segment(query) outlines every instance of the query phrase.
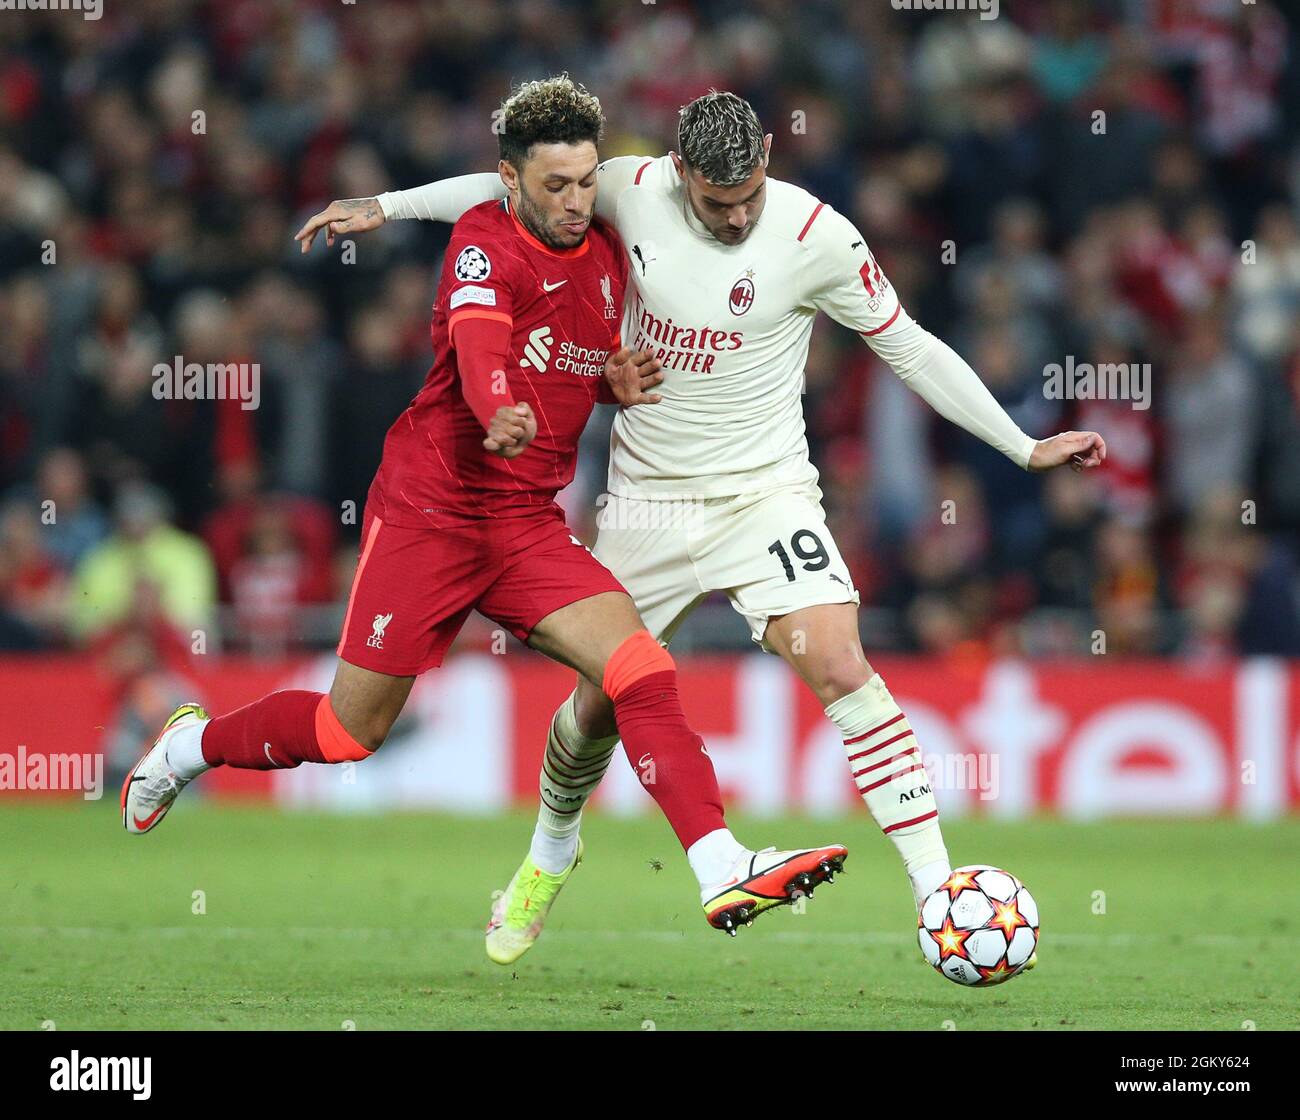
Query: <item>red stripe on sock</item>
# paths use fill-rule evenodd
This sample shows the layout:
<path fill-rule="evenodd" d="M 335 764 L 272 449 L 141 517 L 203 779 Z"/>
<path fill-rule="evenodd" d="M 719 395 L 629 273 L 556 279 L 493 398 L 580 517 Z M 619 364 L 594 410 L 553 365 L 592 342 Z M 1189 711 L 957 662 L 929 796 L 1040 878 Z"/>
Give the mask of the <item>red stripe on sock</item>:
<path fill-rule="evenodd" d="M 907 750 L 899 753 L 889 758 L 873 764 L 852 773 L 855 779 L 867 773 L 914 754 L 916 750 L 915 745 Z"/>
<path fill-rule="evenodd" d="M 864 795 L 869 792 L 895 779 L 896 777 L 916 771 L 924 769 L 923 764 L 919 763 L 917 765 L 894 772 L 865 787 L 859 789 L 859 793 Z"/>
<path fill-rule="evenodd" d="M 592 775 L 598 775 L 607 768 L 608 760 L 590 765 L 581 769 L 566 765 L 552 755 L 548 755 L 544 759 L 543 765 L 553 767 L 563 776 L 573 780 L 581 781 L 585 779 L 590 779 Z"/>
<path fill-rule="evenodd" d="M 848 760 L 851 763 L 858 759 L 863 758 L 879 751 L 913 734 L 913 730 L 909 729 L 873 747 L 850 756 Z"/>
<path fill-rule="evenodd" d="M 846 746 L 852 745 L 862 741 L 894 724 L 900 719 L 904 718 L 904 714 L 900 711 L 898 715 L 885 722 L 877 727 L 872 729 L 867 732 L 850 739 L 844 740 Z"/>
<path fill-rule="evenodd" d="M 564 744 L 558 733 L 552 727 L 552 732 L 555 740 L 555 744 L 563 754 L 565 754 L 578 767 L 588 764 L 590 760 L 582 758 L 572 753 Z M 611 747 L 603 757 L 606 763 L 613 754 L 614 747 Z"/>
<path fill-rule="evenodd" d="M 903 821 L 887 827 L 881 830 L 886 834 L 901 828 L 920 823 L 938 816 L 938 811 L 934 810 L 912 819 Z"/>
<path fill-rule="evenodd" d="M 549 780 L 554 784 L 566 789 L 577 790 L 583 790 L 594 784 L 590 781 L 577 780 L 576 784 L 571 781 L 565 781 L 554 774 L 544 765 L 543 770 Z"/>

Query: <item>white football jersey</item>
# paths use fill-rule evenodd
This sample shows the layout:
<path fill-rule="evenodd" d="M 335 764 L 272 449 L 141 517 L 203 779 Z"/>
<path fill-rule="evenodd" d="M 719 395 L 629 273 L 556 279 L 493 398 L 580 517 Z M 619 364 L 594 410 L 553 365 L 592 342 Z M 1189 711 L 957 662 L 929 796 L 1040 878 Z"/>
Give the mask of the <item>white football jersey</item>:
<path fill-rule="evenodd" d="M 911 323 L 853 223 L 797 186 L 768 177 L 766 204 L 751 234 L 740 244 L 726 245 L 715 239 L 692 212 L 670 156 L 659 158 L 620 157 L 601 164 L 597 210 L 617 227 L 630 259 L 622 333 L 624 345 L 653 351 L 665 365 L 660 404 L 621 409 L 614 420 L 608 485 L 611 493 L 639 498 L 724 497 L 789 484 L 816 484 L 818 475 L 809 458 L 801 400 L 811 330 L 818 310 L 867 338 Z"/>

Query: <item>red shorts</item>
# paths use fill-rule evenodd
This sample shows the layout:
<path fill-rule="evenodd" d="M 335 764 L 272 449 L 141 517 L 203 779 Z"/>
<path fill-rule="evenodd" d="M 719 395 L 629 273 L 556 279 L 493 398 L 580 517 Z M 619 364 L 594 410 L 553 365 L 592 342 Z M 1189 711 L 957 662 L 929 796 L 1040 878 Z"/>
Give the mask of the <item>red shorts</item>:
<path fill-rule="evenodd" d="M 363 520 L 360 556 L 336 653 L 345 660 L 368 670 L 396 676 L 416 675 L 439 664 L 473 608 L 524 641 L 540 620 L 568 604 L 605 592 L 625 592 L 618 580 L 571 534 L 557 506 L 528 517 L 481 521 L 450 529 L 412 528 L 385 524 L 367 503 Z"/>

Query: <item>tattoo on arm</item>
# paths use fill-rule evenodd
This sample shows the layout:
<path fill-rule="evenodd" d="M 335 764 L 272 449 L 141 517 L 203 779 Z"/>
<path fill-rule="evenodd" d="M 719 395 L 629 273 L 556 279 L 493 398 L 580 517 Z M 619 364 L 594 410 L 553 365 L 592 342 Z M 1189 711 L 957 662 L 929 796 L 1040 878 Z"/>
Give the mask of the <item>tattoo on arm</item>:
<path fill-rule="evenodd" d="M 340 205 L 349 211 L 360 211 L 363 218 L 370 220 L 378 216 L 379 212 L 377 198 L 370 198 L 341 200 Z"/>

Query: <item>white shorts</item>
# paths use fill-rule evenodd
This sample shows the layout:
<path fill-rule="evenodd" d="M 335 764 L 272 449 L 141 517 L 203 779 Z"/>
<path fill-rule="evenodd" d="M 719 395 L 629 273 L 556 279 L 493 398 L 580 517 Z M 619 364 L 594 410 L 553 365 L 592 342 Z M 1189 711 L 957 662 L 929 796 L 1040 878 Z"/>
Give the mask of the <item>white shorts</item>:
<path fill-rule="evenodd" d="M 597 520 L 599 531 L 593 553 L 626 587 L 651 634 L 666 645 L 693 608 L 711 591 L 725 592 L 750 627 L 754 641 L 770 651 L 763 637 L 769 620 L 809 606 L 861 601 L 837 546 L 827 528 L 818 489 L 798 485 L 731 497 L 688 500 L 646 500 L 607 495 Z"/>

